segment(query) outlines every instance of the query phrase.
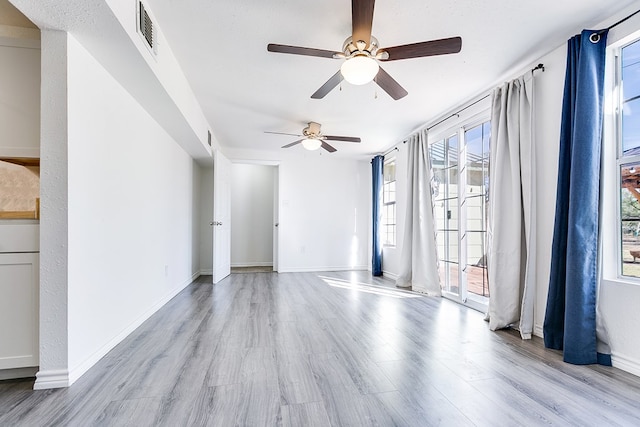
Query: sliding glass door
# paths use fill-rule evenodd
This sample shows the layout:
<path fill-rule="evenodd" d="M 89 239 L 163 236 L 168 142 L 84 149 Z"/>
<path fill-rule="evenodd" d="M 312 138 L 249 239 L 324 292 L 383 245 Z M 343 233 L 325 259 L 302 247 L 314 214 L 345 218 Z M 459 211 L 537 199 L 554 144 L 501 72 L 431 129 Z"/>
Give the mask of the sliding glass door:
<path fill-rule="evenodd" d="M 486 306 L 490 294 L 486 264 L 486 228 L 489 187 L 489 157 L 490 123 L 484 122 L 455 130 L 448 136 L 431 144 L 430 151 L 434 174 L 433 191 L 441 285 L 445 296 L 463 303 L 480 308 Z"/>

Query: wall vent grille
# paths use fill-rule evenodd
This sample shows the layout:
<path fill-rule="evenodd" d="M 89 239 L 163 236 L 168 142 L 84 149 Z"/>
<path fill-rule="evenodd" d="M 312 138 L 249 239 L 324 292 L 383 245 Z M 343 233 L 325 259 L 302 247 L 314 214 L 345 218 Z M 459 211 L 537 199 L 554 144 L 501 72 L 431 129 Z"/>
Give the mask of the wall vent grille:
<path fill-rule="evenodd" d="M 148 46 L 153 51 L 155 51 L 154 30 L 154 24 L 144 6 L 142 2 L 139 2 L 139 31 L 141 35 L 142 35 Z"/>

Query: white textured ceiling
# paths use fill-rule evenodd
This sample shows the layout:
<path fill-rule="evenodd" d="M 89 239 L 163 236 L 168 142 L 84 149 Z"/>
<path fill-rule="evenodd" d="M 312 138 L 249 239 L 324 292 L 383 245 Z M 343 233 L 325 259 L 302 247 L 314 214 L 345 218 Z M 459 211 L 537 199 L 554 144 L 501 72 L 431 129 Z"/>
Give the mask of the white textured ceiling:
<path fill-rule="evenodd" d="M 263 133 L 267 131 L 299 133 L 308 121 L 320 122 L 324 134 L 362 137 L 362 144 L 334 142 L 339 151 L 331 156 L 363 156 L 382 151 L 426 123 L 522 71 L 543 55 L 565 43 L 568 38 L 582 29 L 591 27 L 633 4 L 640 6 L 639 0 L 538 0 L 534 2 L 499 0 L 376 0 L 372 32 L 383 47 L 456 36 L 462 36 L 462 50 L 459 54 L 388 62 L 382 65 L 410 94 L 396 102 L 373 83 L 362 86 L 352 86 L 345 82 L 321 100 L 310 99 L 310 95 L 340 68 L 341 60 L 271 53 L 266 50 L 268 42 L 340 51 L 351 30 L 351 0 L 145 0 L 146 4 L 180 63 L 220 144 L 229 147 L 275 150 L 297 138 Z M 104 0 L 10 0 L 37 14 L 46 6 L 55 16 L 47 20 L 68 31 L 87 31 L 83 9 L 104 5 Z M 304 150 L 300 145 L 288 150 Z"/>
<path fill-rule="evenodd" d="M 558 46 L 585 26 L 593 25 L 634 2 L 617 0 L 539 0 L 532 2 L 497 0 L 380 0 L 376 1 L 372 33 L 383 47 L 461 35 L 464 42 L 460 54 L 396 61 L 382 65 L 410 94 L 396 102 L 373 83 L 362 86 L 352 86 L 345 82 L 321 100 L 310 99 L 310 95 L 340 68 L 341 60 L 290 55 L 267 52 L 267 43 L 286 44 L 340 51 L 351 30 L 351 4 L 349 0 L 302 1 L 298 0 L 194 0 L 190 1 L 146 0 L 191 84 L 220 143 L 225 146 L 274 150 L 297 138 L 263 134 L 264 130 L 299 133 L 307 121 L 321 122 L 325 134 L 362 137 L 362 145 L 335 142 L 338 152 L 331 155 L 354 155 L 380 152 L 422 125 L 472 97 L 484 92 Z M 299 145 L 289 150 L 303 150 Z"/>

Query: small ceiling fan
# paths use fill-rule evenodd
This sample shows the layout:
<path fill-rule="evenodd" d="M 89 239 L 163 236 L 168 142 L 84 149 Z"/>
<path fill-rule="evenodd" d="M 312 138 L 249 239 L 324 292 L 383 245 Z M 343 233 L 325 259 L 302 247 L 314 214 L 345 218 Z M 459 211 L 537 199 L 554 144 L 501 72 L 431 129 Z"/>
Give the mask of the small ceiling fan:
<path fill-rule="evenodd" d="M 289 148 L 301 143 L 308 150 L 316 150 L 321 147 L 330 153 L 338 150 L 326 142 L 327 140 L 334 141 L 360 143 L 361 139 L 358 137 L 334 136 L 328 135 L 323 135 L 321 132 L 321 124 L 314 122 L 309 122 L 307 127 L 302 130 L 302 134 L 294 134 L 278 132 L 273 132 L 265 131 L 265 133 L 284 135 L 297 136 L 302 138 L 293 142 L 283 146 L 282 148 Z"/>
<path fill-rule="evenodd" d="M 338 52 L 319 49 L 277 44 L 268 44 L 267 49 L 271 52 L 339 59 L 345 59 L 339 71 L 335 74 L 312 95 L 312 99 L 320 99 L 324 97 L 344 79 L 350 83 L 358 85 L 367 83 L 373 80 L 395 100 L 401 99 L 409 93 L 379 66 L 379 61 L 384 62 L 405 59 L 457 53 L 461 51 L 462 41 L 461 37 L 454 37 L 383 48 L 379 48 L 378 40 L 371 33 L 375 0 L 352 0 L 352 35 L 345 40 L 342 51 Z"/>

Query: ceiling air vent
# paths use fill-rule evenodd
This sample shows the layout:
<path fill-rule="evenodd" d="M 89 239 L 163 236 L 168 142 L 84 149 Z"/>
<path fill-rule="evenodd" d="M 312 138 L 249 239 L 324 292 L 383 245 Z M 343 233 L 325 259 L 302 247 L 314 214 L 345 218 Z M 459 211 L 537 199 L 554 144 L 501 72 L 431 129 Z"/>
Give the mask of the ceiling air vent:
<path fill-rule="evenodd" d="M 142 2 L 139 2 L 138 31 L 145 41 L 148 48 L 155 54 L 156 50 L 155 31 L 154 24 L 150 16 Z"/>

